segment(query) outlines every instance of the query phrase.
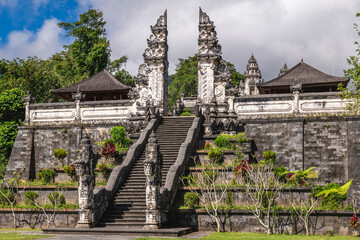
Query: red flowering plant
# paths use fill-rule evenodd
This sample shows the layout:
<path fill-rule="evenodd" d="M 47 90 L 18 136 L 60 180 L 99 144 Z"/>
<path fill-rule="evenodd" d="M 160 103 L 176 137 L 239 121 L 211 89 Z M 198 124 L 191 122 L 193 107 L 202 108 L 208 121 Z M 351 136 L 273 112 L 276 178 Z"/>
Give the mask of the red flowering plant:
<path fill-rule="evenodd" d="M 234 174 L 237 175 L 241 174 L 242 176 L 246 176 L 247 174 L 248 169 L 250 169 L 251 168 L 249 160 L 243 160 L 239 163 L 240 164 L 236 166 L 234 170 Z"/>
<path fill-rule="evenodd" d="M 354 228 L 356 228 L 358 225 L 358 219 L 355 214 L 354 214 L 351 220 L 350 221 L 350 226 Z"/>
<path fill-rule="evenodd" d="M 107 158 L 112 157 L 114 157 L 116 153 L 116 148 L 115 144 L 107 142 L 107 144 L 106 142 L 102 148 L 101 155 Z"/>

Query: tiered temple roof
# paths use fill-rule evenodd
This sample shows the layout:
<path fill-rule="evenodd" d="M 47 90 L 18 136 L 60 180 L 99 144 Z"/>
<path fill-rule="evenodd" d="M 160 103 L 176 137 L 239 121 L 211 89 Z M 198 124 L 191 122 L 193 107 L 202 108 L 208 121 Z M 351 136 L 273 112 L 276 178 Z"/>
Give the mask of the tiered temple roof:
<path fill-rule="evenodd" d="M 111 100 L 128 99 L 127 94 L 130 88 L 119 81 L 111 74 L 106 70 L 104 70 L 82 81 L 67 87 L 62 88 L 58 89 L 52 89 L 50 92 L 68 101 L 73 101 L 72 94 L 77 92 L 78 90 L 84 94 L 85 94 L 85 101 L 104 100 Z"/>
<path fill-rule="evenodd" d="M 347 78 L 334 76 L 324 73 L 317 69 L 307 64 L 303 60 L 292 68 L 288 70 L 284 71 L 276 78 L 272 80 L 264 82 L 259 85 L 261 94 L 287 93 L 291 93 L 290 88 L 291 85 L 300 84 L 302 85 L 302 92 L 326 92 L 337 91 L 337 87 L 339 83 L 343 83 L 345 87 L 350 79 Z"/>

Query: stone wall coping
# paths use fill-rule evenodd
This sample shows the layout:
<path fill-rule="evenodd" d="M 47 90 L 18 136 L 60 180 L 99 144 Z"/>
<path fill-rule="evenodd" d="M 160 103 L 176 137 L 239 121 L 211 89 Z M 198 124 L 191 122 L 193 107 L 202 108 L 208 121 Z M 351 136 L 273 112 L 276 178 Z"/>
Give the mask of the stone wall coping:
<path fill-rule="evenodd" d="M 236 154 L 237 151 L 235 150 L 220 150 L 221 153 L 226 154 Z M 196 153 L 199 154 L 204 154 L 204 155 L 208 154 L 211 150 L 196 150 Z"/>
<path fill-rule="evenodd" d="M 22 213 L 36 212 L 43 213 L 43 210 L 39 209 L 35 209 L 21 208 L 14 208 L 14 212 L 24 212 Z M 54 210 L 59 213 L 74 213 L 78 214 L 78 213 L 77 209 L 63 209 L 59 208 L 59 209 Z M 0 212 L 12 212 L 11 208 L 0 208 Z M 46 210 L 45 208 L 45 211 L 54 211 L 52 210 Z"/>
<path fill-rule="evenodd" d="M 107 106 L 111 107 L 118 106 L 130 106 L 134 103 L 133 102 L 132 100 L 108 100 L 104 101 L 90 101 L 80 102 L 80 106 L 83 107 L 87 107 L 87 106 L 91 107 L 98 106 L 103 106 L 101 107 Z"/>
<path fill-rule="evenodd" d="M 314 188 L 310 187 L 286 187 L 281 190 L 281 192 L 312 192 L 310 191 Z M 195 190 L 195 191 L 199 190 L 199 187 L 190 187 L 182 186 L 177 188 L 179 189 L 177 190 L 186 191 Z M 234 191 L 242 191 L 244 190 L 243 187 L 233 187 L 229 186 L 228 189 Z M 213 189 L 211 186 L 209 189 Z M 270 191 L 273 188 L 269 188 Z M 255 188 L 254 189 L 255 191 Z"/>
<path fill-rule="evenodd" d="M 188 131 L 187 136 L 185 140 L 181 145 L 175 162 L 170 168 L 167 174 L 164 186 L 160 189 L 160 195 L 161 203 L 163 210 L 169 209 L 176 194 L 177 189 L 179 180 L 184 171 L 193 148 L 198 140 L 201 126 L 201 117 L 195 117 L 191 126 Z"/>
<path fill-rule="evenodd" d="M 29 107 L 30 110 L 37 109 L 52 109 L 69 108 L 75 108 L 75 102 L 58 102 L 54 103 L 38 103 L 30 104 Z"/>
<path fill-rule="evenodd" d="M 268 117 L 264 117 L 253 119 L 239 119 L 241 125 L 242 124 L 252 124 L 273 123 L 277 123 L 298 122 L 321 122 L 342 121 L 359 121 L 360 119 L 360 115 L 349 115 L 347 116 L 308 116 L 310 117 L 302 116 L 303 117 L 296 116 L 292 117 L 286 116 L 272 117 L 274 118 Z"/>
<path fill-rule="evenodd" d="M 236 97 L 234 98 L 234 102 L 243 102 L 262 101 L 266 101 L 285 100 L 293 100 L 294 96 L 292 93 L 288 93 L 284 94 L 267 94 L 253 95 L 249 95 Z"/>
<path fill-rule="evenodd" d="M 28 185 L 30 186 L 24 185 L 17 187 L 20 189 L 34 189 L 43 190 L 41 189 L 48 190 L 59 190 L 59 188 L 63 188 L 69 190 L 77 190 L 78 188 L 78 186 L 76 185 L 67 186 L 49 185 Z"/>
<path fill-rule="evenodd" d="M 313 216 L 348 216 L 350 217 L 354 215 L 354 211 L 350 210 L 316 210 L 310 215 Z M 207 215 L 206 209 L 179 209 L 174 211 L 175 213 L 184 214 L 194 214 Z M 247 210 L 243 209 L 232 209 L 230 210 L 232 215 L 252 215 L 252 213 Z M 290 211 L 288 210 L 279 210 L 279 213 L 282 214 L 287 215 L 291 215 Z M 219 210 L 220 213 L 223 210 Z M 360 212 L 356 213 L 359 214 Z"/>
<path fill-rule="evenodd" d="M 49 122 L 49 124 L 36 125 L 32 125 L 18 126 L 18 129 L 22 129 L 26 130 L 27 129 L 31 130 L 36 129 L 58 129 L 60 130 L 66 128 L 66 129 L 76 127 L 82 128 L 82 127 L 101 126 L 107 127 L 108 126 L 114 126 L 121 123 L 124 123 L 124 121 L 119 121 L 118 123 L 112 122 L 100 122 L 92 123 L 88 122 L 80 123 L 82 124 L 72 122 L 55 124 Z"/>

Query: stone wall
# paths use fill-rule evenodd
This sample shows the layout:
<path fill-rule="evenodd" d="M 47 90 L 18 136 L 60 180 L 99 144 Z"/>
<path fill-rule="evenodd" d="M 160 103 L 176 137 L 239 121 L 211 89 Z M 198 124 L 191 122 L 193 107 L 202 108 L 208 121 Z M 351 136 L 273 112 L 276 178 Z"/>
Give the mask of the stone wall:
<path fill-rule="evenodd" d="M 121 121 L 117 123 L 90 124 L 76 125 L 67 124 L 61 125 L 51 125 L 29 126 L 19 127 L 18 133 L 7 168 L 6 176 L 10 177 L 14 171 L 23 171 L 21 176 L 25 179 L 31 179 L 36 178 L 37 172 L 42 169 L 60 167 L 68 165 L 73 163 L 76 156 L 81 137 L 85 133 L 89 136 L 95 152 L 101 149 L 93 143 L 100 142 L 111 137 L 110 131 L 114 126 L 123 125 Z M 53 152 L 59 148 L 64 148 L 68 153 L 67 157 L 61 161 L 55 158 Z"/>
<path fill-rule="evenodd" d="M 328 234 L 330 231 L 334 231 L 334 234 L 358 236 L 359 232 L 350 227 L 349 222 L 353 214 L 353 211 L 328 211 L 324 212 L 317 212 L 313 213 L 310 220 L 311 224 L 310 230 L 311 234 L 324 235 Z M 192 227 L 197 230 L 202 231 L 212 231 L 216 230 L 216 224 L 206 213 L 205 209 L 199 209 L 195 210 L 179 210 L 169 213 L 169 223 L 173 223 L 177 227 Z M 226 219 L 224 214 L 222 216 L 223 224 L 221 229 L 227 231 L 250 232 L 255 232 L 266 233 L 266 230 L 262 227 L 257 219 L 246 210 L 239 210 L 233 209 L 228 214 Z M 280 225 L 277 229 L 279 233 L 284 233 L 288 232 L 290 234 L 296 233 L 305 234 L 305 232 L 300 221 L 297 224 L 297 231 L 293 228 L 290 212 L 282 211 L 279 213 Z"/>
<path fill-rule="evenodd" d="M 290 118 L 256 119 L 244 119 L 240 121 L 245 127 L 246 137 L 252 138 L 254 143 L 255 158 L 261 159 L 263 151 L 270 150 L 277 152 L 278 166 L 284 165 L 288 167 L 292 170 L 297 170 L 306 169 L 313 166 L 318 168 L 319 176 L 318 182 L 324 184 L 331 182 L 342 184 L 346 183 L 350 179 L 355 179 L 350 191 L 358 191 L 359 185 L 359 178 L 357 174 L 360 169 L 360 129 L 360 117 L 355 116 L 349 117 Z"/>
<path fill-rule="evenodd" d="M 19 209 L 15 209 L 15 213 L 17 221 L 16 221 L 18 228 L 44 228 L 48 227 L 47 221 L 46 222 L 46 217 L 41 210 L 33 210 Z M 78 220 L 78 212 L 73 209 L 66 209 L 62 210 L 57 210 L 55 215 L 54 220 L 49 226 L 50 227 L 75 227 Z M 11 210 L 2 208 L 0 211 L 0 228 L 13 228 L 13 218 Z M 53 212 L 49 211 L 48 213 L 50 216 Z"/>

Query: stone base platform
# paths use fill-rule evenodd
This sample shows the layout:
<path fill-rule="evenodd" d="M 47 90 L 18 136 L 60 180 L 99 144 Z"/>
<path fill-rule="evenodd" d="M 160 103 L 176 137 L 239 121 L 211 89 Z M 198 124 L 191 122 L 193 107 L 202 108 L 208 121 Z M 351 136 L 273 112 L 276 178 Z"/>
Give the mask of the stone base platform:
<path fill-rule="evenodd" d="M 87 229 L 65 228 L 46 228 L 42 229 L 44 234 L 76 234 L 99 235 L 128 235 L 151 236 L 157 236 L 176 237 L 185 235 L 191 233 L 192 229 L 188 227 L 180 228 L 170 228 L 154 229 L 132 228 L 122 228 L 98 227 Z"/>

